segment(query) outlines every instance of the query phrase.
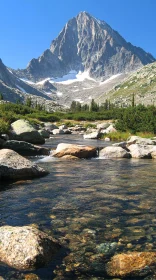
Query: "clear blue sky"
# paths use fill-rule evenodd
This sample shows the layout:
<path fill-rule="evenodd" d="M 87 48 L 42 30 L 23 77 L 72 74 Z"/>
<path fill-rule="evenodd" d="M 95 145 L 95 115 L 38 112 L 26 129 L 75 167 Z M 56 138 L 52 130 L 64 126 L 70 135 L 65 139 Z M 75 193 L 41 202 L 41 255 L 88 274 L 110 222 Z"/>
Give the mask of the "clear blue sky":
<path fill-rule="evenodd" d="M 1 33 L 0 50 L 0 57 L 6 65 L 16 69 L 19 68 L 25 68 L 27 64 L 32 58 L 36 58 L 42 54 L 50 45 L 52 39 L 56 38 L 59 33 L 67 21 L 71 18 L 75 16 L 81 11 L 86 11 L 98 18 L 107 22 L 112 28 L 116 30 L 128 41 L 137 46 L 141 47 L 146 51 L 151 53 L 156 58 L 156 0 L 76 0 L 0 0 L 0 9 L 1 13 L 0 18 Z"/>

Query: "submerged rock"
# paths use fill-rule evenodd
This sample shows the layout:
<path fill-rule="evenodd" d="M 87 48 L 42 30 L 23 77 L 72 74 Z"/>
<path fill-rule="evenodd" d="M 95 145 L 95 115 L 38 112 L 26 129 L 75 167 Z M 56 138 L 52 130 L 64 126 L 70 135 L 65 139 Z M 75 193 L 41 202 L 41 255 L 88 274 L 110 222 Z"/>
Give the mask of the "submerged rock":
<path fill-rule="evenodd" d="M 113 255 L 115 253 L 117 246 L 117 242 L 112 242 L 114 243 L 108 242 L 104 243 L 102 243 L 96 246 L 96 248 L 97 252 L 102 254 L 109 255 Z"/>
<path fill-rule="evenodd" d="M 12 131 L 10 137 L 14 140 L 25 141 L 34 144 L 44 144 L 45 142 L 44 138 L 43 138 L 37 130 L 26 120 L 20 119 L 11 124 Z"/>
<path fill-rule="evenodd" d="M 54 157 L 63 157 L 67 155 L 76 156 L 74 157 L 83 158 L 87 158 L 96 157 L 97 153 L 97 151 L 95 147 L 89 146 L 78 145 L 72 144 L 60 143 L 57 147 L 53 154 Z"/>
<path fill-rule="evenodd" d="M 99 155 L 100 157 L 111 158 L 130 158 L 131 156 L 129 152 L 128 152 L 124 149 L 121 147 L 109 146 L 104 148 L 100 151 Z"/>
<path fill-rule="evenodd" d="M 0 229 L 0 261 L 14 268 L 21 269 L 32 269 L 36 268 L 41 267 L 48 263 L 52 258 L 58 251 L 60 249 L 60 245 L 54 239 L 43 232 L 34 227 L 30 226 L 16 227 L 6 226 L 2 226 Z"/>
<path fill-rule="evenodd" d="M 106 268 L 107 274 L 110 276 L 116 277 L 137 276 L 145 276 L 149 274 L 150 272 L 150 267 L 154 266 L 155 268 L 156 264 L 156 252 L 130 252 L 132 253 L 122 254 L 118 254 L 112 257 L 111 261 L 107 263 Z"/>
<path fill-rule="evenodd" d="M 26 156 L 43 155 L 49 155 L 50 153 L 50 149 L 43 147 L 37 146 L 27 142 L 23 141 L 12 140 L 8 140 L 3 144 L 3 148 L 6 149 L 10 149 L 15 151 L 21 155 Z"/>
<path fill-rule="evenodd" d="M 17 153 L 16 152 L 9 149 L 3 149 L 1 150 L 0 151 L 0 179 L 8 180 L 11 179 L 25 179 L 43 176 L 48 174 L 49 173 L 37 165 L 21 156 Z"/>

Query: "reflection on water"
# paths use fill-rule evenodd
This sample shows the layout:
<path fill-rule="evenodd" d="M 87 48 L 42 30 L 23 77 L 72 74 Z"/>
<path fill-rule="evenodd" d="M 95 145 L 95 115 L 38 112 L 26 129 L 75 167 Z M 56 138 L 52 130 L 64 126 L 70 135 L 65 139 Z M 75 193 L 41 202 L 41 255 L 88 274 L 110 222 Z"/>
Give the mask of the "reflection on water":
<path fill-rule="evenodd" d="M 137 160 L 131 159 L 109 160 L 100 159 L 75 161 L 67 161 L 59 159 L 52 159 L 52 161 L 41 161 L 40 165 L 50 171 L 49 176 L 39 179 L 16 183 L 10 188 L 0 192 L 0 225 L 6 225 L 20 226 L 31 224 L 36 224 L 42 230 L 52 233 L 55 238 L 59 239 L 64 248 L 56 258 L 53 263 L 46 267 L 33 272 L 40 276 L 41 279 L 107 279 L 104 273 L 104 267 L 101 257 L 102 249 L 110 255 L 110 246 L 114 246 L 115 252 L 142 251 L 156 251 L 156 206 L 155 202 L 156 190 L 156 161 L 152 160 Z M 22 273 L 0 264 L 0 275 L 7 279 L 22 279 Z"/>

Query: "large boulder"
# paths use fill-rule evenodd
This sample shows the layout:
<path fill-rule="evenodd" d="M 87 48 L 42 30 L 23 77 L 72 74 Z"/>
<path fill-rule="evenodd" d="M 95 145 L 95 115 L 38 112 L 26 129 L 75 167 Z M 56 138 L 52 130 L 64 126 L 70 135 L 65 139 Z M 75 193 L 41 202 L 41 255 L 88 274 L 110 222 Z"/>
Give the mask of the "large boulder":
<path fill-rule="evenodd" d="M 21 155 L 26 156 L 44 155 L 49 155 L 50 153 L 50 149 L 43 147 L 37 146 L 24 141 L 11 140 L 7 140 L 9 141 L 4 142 L 3 147 L 5 149 L 10 149 L 15 151 Z"/>
<path fill-rule="evenodd" d="M 25 179 L 43 176 L 48 174 L 49 173 L 37 165 L 21 156 L 17 153 L 16 152 L 9 149 L 3 149 L 1 150 L 0 151 L 0 179 L 8 180 Z"/>
<path fill-rule="evenodd" d="M 128 148 L 132 157 L 133 158 L 147 159 L 145 158 L 149 159 L 153 157 L 152 156 L 151 154 L 153 146 L 149 145 L 148 145 L 133 144 L 128 147 Z"/>
<path fill-rule="evenodd" d="M 124 254 L 118 254 L 112 257 L 111 261 L 107 263 L 106 267 L 107 273 L 109 276 L 114 277 L 137 277 L 146 276 L 150 271 L 150 267 L 155 266 L 156 268 L 156 252 L 130 252 L 132 253 Z"/>
<path fill-rule="evenodd" d="M 156 145 L 156 140 L 152 140 L 148 138 L 144 138 L 137 136 L 130 136 L 127 140 L 127 147 L 128 147 L 133 144 L 148 145 Z"/>
<path fill-rule="evenodd" d="M 87 158 L 96 157 L 97 155 L 97 149 L 95 147 L 89 146 L 79 145 L 71 144 L 61 143 L 56 147 L 58 148 L 54 151 L 53 156 L 58 157 L 63 157 L 67 155 L 71 155 L 75 157 L 82 158 Z"/>
<path fill-rule="evenodd" d="M 99 155 L 100 157 L 109 158 L 130 158 L 131 156 L 129 152 L 128 152 L 124 149 L 121 147 L 109 146 L 104 148 L 100 151 Z"/>
<path fill-rule="evenodd" d="M 45 140 L 35 128 L 31 125 L 29 121 L 21 119 L 20 119 L 11 124 L 12 131 L 11 132 L 11 136 L 10 134 L 11 139 L 15 140 L 24 141 L 34 144 L 44 144 L 45 142 Z"/>
<path fill-rule="evenodd" d="M 14 268 L 22 270 L 23 269 L 32 269 L 41 267 L 47 264 L 58 251 L 60 249 L 60 245 L 54 239 L 43 232 L 34 227 L 30 226 L 17 227 L 7 226 L 2 226 L 0 229 L 0 261 Z"/>

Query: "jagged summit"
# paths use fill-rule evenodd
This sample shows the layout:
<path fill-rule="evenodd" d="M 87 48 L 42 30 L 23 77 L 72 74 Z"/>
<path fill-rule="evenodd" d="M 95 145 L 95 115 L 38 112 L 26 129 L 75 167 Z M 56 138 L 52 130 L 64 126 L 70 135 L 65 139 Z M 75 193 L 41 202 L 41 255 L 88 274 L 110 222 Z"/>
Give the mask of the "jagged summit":
<path fill-rule="evenodd" d="M 50 46 L 38 59 L 32 59 L 25 70 L 20 70 L 16 72 L 20 77 L 25 77 L 36 82 L 49 77 L 52 78 L 58 78 L 68 74 L 73 70 L 77 72 L 81 71 L 88 72 L 90 76 L 96 79 L 107 79 L 113 75 L 121 73 L 127 73 L 155 61 L 154 57 L 140 48 L 134 46 L 126 41 L 118 32 L 114 30 L 104 21 L 97 19 L 85 11 L 83 11 L 68 21 L 56 39 L 53 40 Z"/>

